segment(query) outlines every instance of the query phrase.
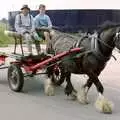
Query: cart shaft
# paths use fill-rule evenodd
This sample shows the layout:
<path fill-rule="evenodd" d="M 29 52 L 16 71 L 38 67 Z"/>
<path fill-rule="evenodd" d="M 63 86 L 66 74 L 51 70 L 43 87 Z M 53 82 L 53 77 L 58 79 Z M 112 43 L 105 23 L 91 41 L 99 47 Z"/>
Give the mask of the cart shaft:
<path fill-rule="evenodd" d="M 79 52 L 81 51 L 81 48 L 74 48 L 72 49 L 71 49 L 68 51 L 63 52 L 56 55 L 41 62 L 33 66 L 29 67 L 26 66 L 25 69 L 26 67 L 27 71 L 35 71 L 35 70 L 44 68 L 45 66 L 51 62 L 56 62 L 60 60 L 62 58 L 66 56 L 72 54 L 70 53 Z"/>

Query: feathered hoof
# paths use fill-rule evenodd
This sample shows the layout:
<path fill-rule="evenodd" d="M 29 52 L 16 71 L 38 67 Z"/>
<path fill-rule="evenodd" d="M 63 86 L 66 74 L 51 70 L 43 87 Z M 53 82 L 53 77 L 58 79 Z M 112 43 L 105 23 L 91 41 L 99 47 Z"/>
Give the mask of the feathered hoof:
<path fill-rule="evenodd" d="M 65 97 L 67 98 L 65 99 L 73 101 L 77 99 L 73 96 L 70 95 Z"/>
<path fill-rule="evenodd" d="M 45 94 L 48 96 L 54 96 L 55 94 L 55 89 L 53 85 L 46 85 L 45 88 Z"/>
<path fill-rule="evenodd" d="M 107 100 L 108 99 L 102 98 L 103 99 L 99 98 L 98 98 L 95 104 L 96 109 L 102 113 L 109 114 L 111 114 L 113 109 L 113 103 L 112 102 Z"/>
<path fill-rule="evenodd" d="M 73 94 L 68 95 L 70 96 L 66 96 L 66 99 L 69 100 L 75 101 L 76 100 L 76 96 Z"/>
<path fill-rule="evenodd" d="M 84 88 L 80 88 L 82 89 L 78 91 L 77 94 L 77 99 L 79 103 L 84 104 L 88 104 L 89 102 L 87 96 L 86 92 L 85 94 L 85 89 Z"/>
<path fill-rule="evenodd" d="M 89 104 L 89 102 L 86 98 L 82 97 L 81 99 L 81 96 L 77 96 L 77 98 L 78 102 L 84 105 Z"/>
<path fill-rule="evenodd" d="M 55 87 L 52 83 L 50 79 L 47 79 L 47 80 L 44 87 L 44 91 L 47 96 L 54 96 L 55 94 Z"/>

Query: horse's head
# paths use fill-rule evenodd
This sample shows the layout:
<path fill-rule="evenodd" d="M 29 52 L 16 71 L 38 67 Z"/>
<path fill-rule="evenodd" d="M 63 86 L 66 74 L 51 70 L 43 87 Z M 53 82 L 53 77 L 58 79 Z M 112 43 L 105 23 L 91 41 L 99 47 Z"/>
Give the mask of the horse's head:
<path fill-rule="evenodd" d="M 98 37 L 102 40 L 101 41 L 106 44 L 107 47 L 108 45 L 108 48 L 112 48 L 117 47 L 119 50 L 120 48 L 120 24 L 115 24 L 111 22 L 107 22 L 109 21 L 105 22 L 99 30 L 98 35 L 99 33 Z"/>

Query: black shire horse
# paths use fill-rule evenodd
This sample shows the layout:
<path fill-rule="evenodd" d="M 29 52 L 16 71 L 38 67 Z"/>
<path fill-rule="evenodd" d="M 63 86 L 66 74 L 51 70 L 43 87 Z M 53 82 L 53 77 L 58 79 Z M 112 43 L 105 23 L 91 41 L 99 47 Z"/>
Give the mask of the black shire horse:
<path fill-rule="evenodd" d="M 59 86 L 65 79 L 67 83 L 65 89 L 65 94 L 68 96 L 74 96 L 79 102 L 83 104 L 87 104 L 88 103 L 87 94 L 89 90 L 93 83 L 96 87 L 98 92 L 98 96 L 96 101 L 95 104 L 97 109 L 104 113 L 112 113 L 112 106 L 111 102 L 106 99 L 103 94 L 104 90 L 104 89 L 98 77 L 102 71 L 105 67 L 107 62 L 111 58 L 113 49 L 116 47 L 120 50 L 120 41 L 119 36 L 120 25 L 110 24 L 112 23 L 108 22 L 103 24 L 98 33 L 98 37 L 92 37 L 88 36 L 80 37 L 74 36 L 56 31 L 54 36 L 52 39 L 52 47 L 55 52 L 62 52 L 68 50 L 73 47 L 84 47 L 84 49 L 85 53 L 81 55 L 77 54 L 75 55 L 78 56 L 73 58 L 74 54 L 66 57 L 63 60 L 60 64 L 64 70 L 62 70 L 61 77 L 60 81 L 58 82 Z M 71 73 L 80 74 L 86 74 L 89 78 L 86 83 L 86 84 L 82 86 L 79 90 L 76 91 L 73 87 L 73 86 L 71 82 Z M 48 95 L 53 95 L 54 93 L 54 86 L 52 74 L 52 70 L 48 70 L 49 74 L 49 78 L 47 83 L 46 84 L 45 89 L 45 93 Z"/>

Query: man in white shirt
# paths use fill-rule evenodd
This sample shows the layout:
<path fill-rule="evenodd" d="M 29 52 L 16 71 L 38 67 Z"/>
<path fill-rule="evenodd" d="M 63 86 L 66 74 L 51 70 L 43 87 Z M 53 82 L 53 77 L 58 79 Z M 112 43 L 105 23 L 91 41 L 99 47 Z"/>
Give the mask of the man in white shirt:
<path fill-rule="evenodd" d="M 21 11 L 17 16 L 16 14 L 15 23 L 15 28 L 18 33 L 22 35 L 24 39 L 27 44 L 29 54 L 32 54 L 32 35 L 30 34 L 34 31 L 33 18 L 31 14 L 30 16 L 30 7 L 29 9 L 28 5 L 23 5 L 22 9 L 21 7 Z"/>

